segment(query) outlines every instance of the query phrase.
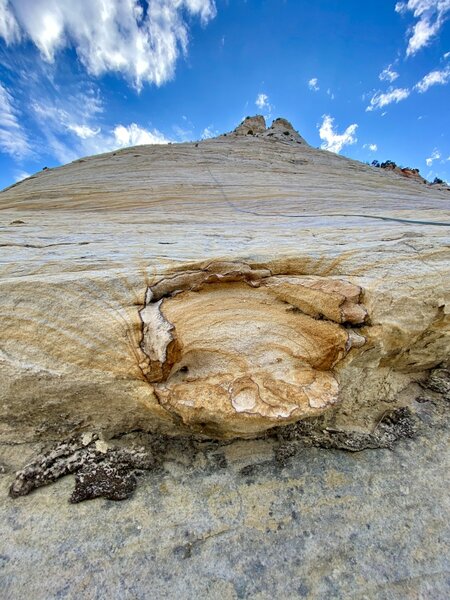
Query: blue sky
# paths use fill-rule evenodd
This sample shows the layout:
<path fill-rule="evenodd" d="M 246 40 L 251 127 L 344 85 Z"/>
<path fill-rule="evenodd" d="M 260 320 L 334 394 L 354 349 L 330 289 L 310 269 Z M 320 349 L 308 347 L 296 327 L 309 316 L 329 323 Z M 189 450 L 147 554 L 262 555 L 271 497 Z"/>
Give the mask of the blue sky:
<path fill-rule="evenodd" d="M 289 119 L 310 144 L 367 162 L 391 159 L 404 166 L 417 167 L 426 178 L 450 179 L 450 0 L 206 0 L 0 0 L 0 189 L 43 168 L 59 165 L 83 156 L 136 144 L 178 142 L 207 137 L 233 129 L 245 115 L 264 114 L 268 120 L 281 116 Z"/>

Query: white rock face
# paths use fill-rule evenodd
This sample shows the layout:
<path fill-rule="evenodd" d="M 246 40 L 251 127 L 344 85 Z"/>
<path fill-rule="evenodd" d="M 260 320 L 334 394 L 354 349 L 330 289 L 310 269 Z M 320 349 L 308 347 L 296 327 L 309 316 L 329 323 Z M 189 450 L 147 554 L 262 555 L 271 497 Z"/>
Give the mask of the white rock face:
<path fill-rule="evenodd" d="M 415 392 L 414 382 L 424 377 L 429 369 L 448 360 L 450 346 L 449 323 L 450 227 L 449 192 L 310 147 L 283 118 L 267 129 L 262 117 L 253 117 L 230 134 L 202 142 L 162 146 L 141 146 L 85 159 L 40 173 L 0 193 L 0 360 L 1 440 L 10 441 L 63 437 L 72 433 L 101 429 L 110 434 L 139 429 L 171 432 L 192 431 L 214 437 L 251 437 L 271 427 L 322 413 L 331 427 L 370 429 L 385 410 L 410 402 Z"/>

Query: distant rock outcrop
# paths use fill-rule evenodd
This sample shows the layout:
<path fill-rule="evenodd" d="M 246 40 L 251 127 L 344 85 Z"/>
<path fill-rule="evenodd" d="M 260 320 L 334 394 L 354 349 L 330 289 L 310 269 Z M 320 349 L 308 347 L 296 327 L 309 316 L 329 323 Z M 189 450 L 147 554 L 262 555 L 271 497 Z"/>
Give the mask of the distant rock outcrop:
<path fill-rule="evenodd" d="M 242 123 L 229 135 L 234 136 L 248 136 L 272 138 L 276 140 L 281 140 L 287 142 L 293 142 L 307 145 L 306 141 L 302 138 L 289 121 L 283 118 L 278 118 L 273 121 L 271 126 L 267 129 L 265 120 L 262 115 L 257 115 L 253 117 L 246 117 Z"/>

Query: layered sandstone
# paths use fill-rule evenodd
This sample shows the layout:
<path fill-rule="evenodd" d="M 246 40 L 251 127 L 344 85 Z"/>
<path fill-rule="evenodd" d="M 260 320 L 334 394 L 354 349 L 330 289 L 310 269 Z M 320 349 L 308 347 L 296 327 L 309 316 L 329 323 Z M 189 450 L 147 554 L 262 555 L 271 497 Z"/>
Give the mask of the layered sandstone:
<path fill-rule="evenodd" d="M 267 129 L 262 116 L 245 120 L 233 133 L 202 142 L 162 146 L 141 146 L 79 160 L 63 167 L 43 171 L 0 193 L 1 274 L 0 315 L 1 440 L 61 439 L 72 433 L 101 430 L 108 436 L 134 430 L 195 433 L 218 438 L 255 436 L 272 427 L 324 413 L 330 428 L 371 430 L 386 410 L 409 403 L 417 391 L 413 383 L 425 378 L 429 369 L 447 362 L 450 348 L 449 297 L 449 192 L 310 147 L 285 119 L 278 119 Z"/>

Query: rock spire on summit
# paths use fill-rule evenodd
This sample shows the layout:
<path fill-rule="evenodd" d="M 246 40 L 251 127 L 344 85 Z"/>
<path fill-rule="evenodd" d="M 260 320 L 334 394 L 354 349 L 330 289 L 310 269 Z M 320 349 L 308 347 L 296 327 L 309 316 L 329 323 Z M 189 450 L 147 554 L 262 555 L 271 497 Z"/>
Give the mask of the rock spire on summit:
<path fill-rule="evenodd" d="M 248 136 L 274 138 L 282 141 L 299 143 L 307 145 L 307 143 L 299 134 L 288 120 L 283 118 L 278 118 L 273 121 L 271 126 L 267 129 L 265 118 L 261 115 L 247 116 L 231 134 L 234 136 Z"/>

